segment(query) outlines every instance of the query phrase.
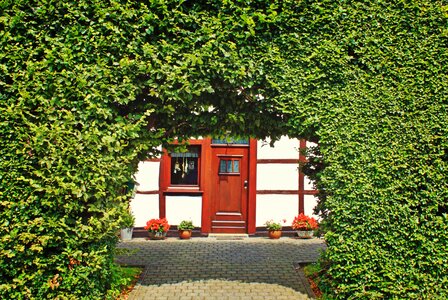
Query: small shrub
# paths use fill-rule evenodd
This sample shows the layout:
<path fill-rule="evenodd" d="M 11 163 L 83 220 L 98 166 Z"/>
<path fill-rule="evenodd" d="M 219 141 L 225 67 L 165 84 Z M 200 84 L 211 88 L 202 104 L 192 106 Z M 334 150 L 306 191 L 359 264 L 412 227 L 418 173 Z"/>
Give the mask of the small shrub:
<path fill-rule="evenodd" d="M 266 227 L 268 231 L 275 231 L 282 230 L 282 223 L 286 223 L 286 222 L 285 218 L 282 222 L 276 222 L 272 220 L 269 220 L 265 222 Z"/>
<path fill-rule="evenodd" d="M 130 228 L 134 227 L 135 219 L 131 212 L 127 211 L 127 213 L 126 211 L 122 217 L 121 222 L 121 228 Z"/>
<path fill-rule="evenodd" d="M 194 226 L 192 221 L 184 220 L 178 225 L 178 229 L 181 230 L 192 230 L 196 227 Z"/>
<path fill-rule="evenodd" d="M 106 299 L 120 299 L 124 298 L 132 289 L 137 281 L 139 277 L 142 272 L 142 268 L 126 266 L 114 265 L 112 268 L 111 285 L 106 297 Z"/>

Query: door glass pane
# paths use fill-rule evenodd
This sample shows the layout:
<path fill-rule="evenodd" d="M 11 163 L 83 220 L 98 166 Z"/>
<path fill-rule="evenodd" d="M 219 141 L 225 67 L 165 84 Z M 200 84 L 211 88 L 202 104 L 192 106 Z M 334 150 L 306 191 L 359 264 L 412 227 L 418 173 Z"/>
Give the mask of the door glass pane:
<path fill-rule="evenodd" d="M 219 169 L 219 173 L 226 174 L 236 174 L 240 172 L 239 167 L 239 160 L 225 159 L 221 159 L 220 162 Z"/>
<path fill-rule="evenodd" d="M 232 162 L 231 160 L 227 160 L 227 173 L 232 173 Z"/>
<path fill-rule="evenodd" d="M 221 173 L 225 173 L 227 169 L 226 164 L 226 160 L 221 159 L 220 162 L 220 167 L 219 172 Z"/>
<path fill-rule="evenodd" d="M 233 163 L 233 172 L 238 173 L 239 173 L 239 162 L 238 160 L 234 160 Z"/>

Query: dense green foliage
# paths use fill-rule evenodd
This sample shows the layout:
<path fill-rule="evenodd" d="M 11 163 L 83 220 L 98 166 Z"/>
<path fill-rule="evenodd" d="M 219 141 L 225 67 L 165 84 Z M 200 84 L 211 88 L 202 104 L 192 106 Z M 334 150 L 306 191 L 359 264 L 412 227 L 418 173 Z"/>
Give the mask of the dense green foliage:
<path fill-rule="evenodd" d="M 277 100 L 291 116 L 292 130 L 319 142 L 320 159 L 314 159 L 318 186 L 322 192 L 319 207 L 326 219 L 328 250 L 325 255 L 329 267 L 327 273 L 325 286 L 330 287 L 334 297 L 342 299 L 411 298 L 444 299 L 448 298 L 448 228 L 447 211 L 448 189 L 448 93 L 447 62 L 448 20 L 447 7 L 440 1 L 359 1 L 355 3 L 339 1 L 302 2 L 295 14 L 288 17 L 289 28 L 297 28 L 294 47 L 291 47 L 291 38 L 279 38 L 285 64 L 284 72 L 276 71 L 282 94 Z"/>
<path fill-rule="evenodd" d="M 322 191 L 319 206 L 326 220 L 328 249 L 324 258 L 329 271 L 323 281 L 335 298 L 446 298 L 448 291 L 448 254 L 446 202 L 448 197 L 447 64 L 448 7 L 441 1 L 294 1 L 123 1 L 83 1 L 69 2 L 45 1 L 3 1 L 0 5 L 0 256 L 0 298 L 52 298 L 101 299 L 107 296 L 114 273 L 113 250 L 128 198 L 124 190 L 141 159 L 155 154 L 159 145 L 166 145 L 174 138 L 227 132 L 276 137 L 284 133 L 318 142 L 321 157 L 310 169 Z"/>
<path fill-rule="evenodd" d="M 112 279 L 113 284 L 114 283 L 109 292 L 110 297 L 114 299 L 126 299 L 126 297 L 133 288 L 137 281 L 143 270 L 143 269 L 139 267 L 123 266 L 115 265 L 114 276 L 117 277 Z"/>
<path fill-rule="evenodd" d="M 2 1 L 0 5 L 1 52 L 0 57 L 0 185 L 0 298 L 47 298 L 103 299 L 111 287 L 110 279 L 113 274 L 113 253 L 117 230 L 123 222 L 120 217 L 127 208 L 127 195 L 122 193 L 141 159 L 156 154 L 158 145 L 166 145 L 174 136 L 185 137 L 192 135 L 230 130 L 238 133 L 251 126 L 255 133 L 265 131 L 259 124 L 273 124 L 266 133 L 275 136 L 281 132 L 281 126 L 275 126 L 279 118 L 265 102 L 257 101 L 252 86 L 262 86 L 255 76 L 261 71 L 250 54 L 251 48 L 237 50 L 237 43 L 254 35 L 251 24 L 239 24 L 242 12 L 230 7 L 222 14 L 217 6 L 167 1 L 132 2 L 122 1 Z"/>

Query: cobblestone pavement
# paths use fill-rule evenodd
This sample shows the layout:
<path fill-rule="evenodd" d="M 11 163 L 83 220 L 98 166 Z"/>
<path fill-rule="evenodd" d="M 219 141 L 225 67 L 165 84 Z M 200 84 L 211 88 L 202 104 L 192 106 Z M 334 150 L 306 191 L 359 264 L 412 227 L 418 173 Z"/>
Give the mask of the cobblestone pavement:
<path fill-rule="evenodd" d="M 180 240 L 172 237 L 162 241 L 151 241 L 143 239 L 134 239 L 128 242 L 122 242 L 118 246 L 123 254 L 117 257 L 117 262 L 122 264 L 144 266 L 144 270 L 137 284 L 127 299 L 270 299 L 306 299 L 313 298 L 313 294 L 302 272 L 298 267 L 299 263 L 316 261 L 321 249 L 325 248 L 323 240 L 317 239 L 303 240 L 287 237 L 276 240 L 270 240 L 266 238 L 247 238 L 243 240 L 218 240 L 214 238 L 194 238 L 190 240 Z"/>

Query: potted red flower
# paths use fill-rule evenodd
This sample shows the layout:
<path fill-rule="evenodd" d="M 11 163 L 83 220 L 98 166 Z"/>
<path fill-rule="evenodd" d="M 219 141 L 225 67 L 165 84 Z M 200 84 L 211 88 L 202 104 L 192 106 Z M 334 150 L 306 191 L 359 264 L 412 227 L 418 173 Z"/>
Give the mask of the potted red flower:
<path fill-rule="evenodd" d="M 314 230 L 318 228 L 318 223 L 316 219 L 312 217 L 306 216 L 305 214 L 301 213 L 299 215 L 295 217 L 292 223 L 292 228 L 297 231 L 298 237 L 301 238 L 310 238 L 314 235 Z"/>
<path fill-rule="evenodd" d="M 145 227 L 143 228 L 148 231 L 150 240 L 157 240 L 164 239 L 170 227 L 166 218 L 162 218 L 158 219 L 152 219 L 147 222 Z"/>

